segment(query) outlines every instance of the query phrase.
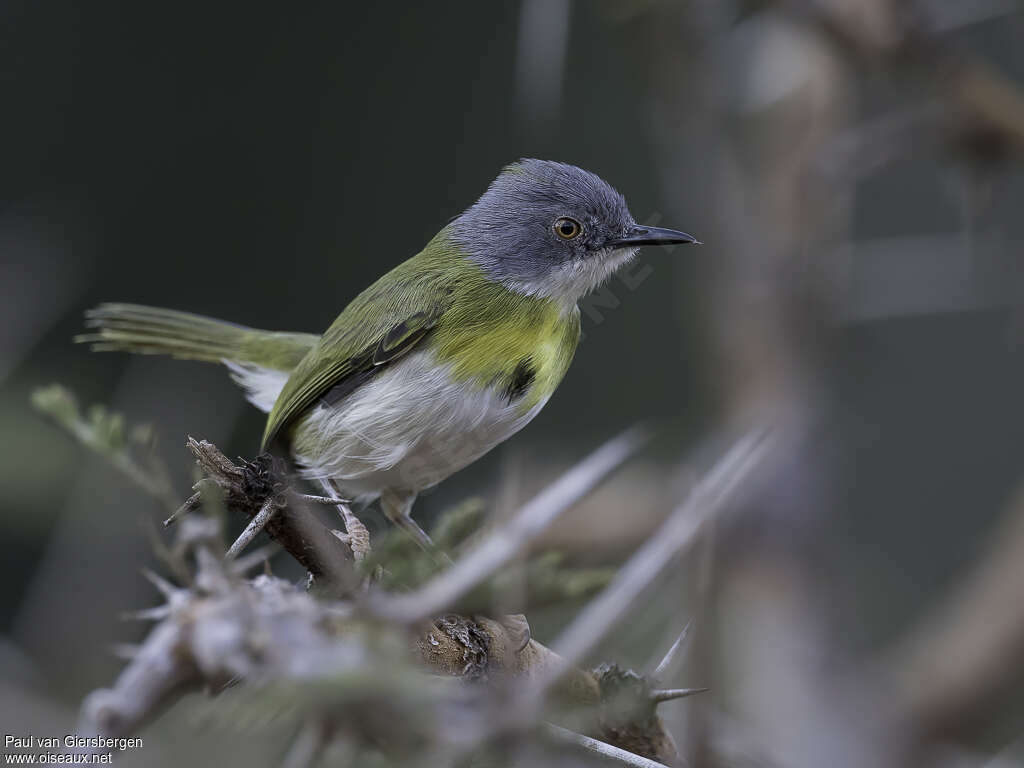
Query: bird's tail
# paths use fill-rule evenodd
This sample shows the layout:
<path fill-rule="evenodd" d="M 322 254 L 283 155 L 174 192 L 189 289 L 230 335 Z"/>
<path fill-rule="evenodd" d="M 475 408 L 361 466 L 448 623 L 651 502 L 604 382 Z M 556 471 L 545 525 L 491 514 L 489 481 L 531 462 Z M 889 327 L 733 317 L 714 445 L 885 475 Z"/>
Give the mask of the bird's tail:
<path fill-rule="evenodd" d="M 264 412 L 271 410 L 290 373 L 318 339 L 317 335 L 279 332 L 256 329 L 186 312 L 131 304 L 106 303 L 86 312 L 86 321 L 91 331 L 76 337 L 77 342 L 91 344 L 94 350 L 167 355 L 184 359 L 224 363 L 230 371 L 232 378 L 246 390 L 247 399 Z"/>
<path fill-rule="evenodd" d="M 184 359 L 243 364 L 279 371 L 291 371 L 318 339 L 316 335 L 261 330 L 181 311 L 123 303 L 106 303 L 86 312 L 86 322 L 90 332 L 77 336 L 74 341 L 91 344 L 96 351 L 121 351 L 139 354 L 162 354 Z"/>

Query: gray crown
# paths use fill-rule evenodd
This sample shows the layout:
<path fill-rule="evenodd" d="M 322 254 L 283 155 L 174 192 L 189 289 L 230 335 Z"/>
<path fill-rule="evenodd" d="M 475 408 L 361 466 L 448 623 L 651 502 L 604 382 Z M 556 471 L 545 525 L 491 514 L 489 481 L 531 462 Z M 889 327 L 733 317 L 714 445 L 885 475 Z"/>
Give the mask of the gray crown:
<path fill-rule="evenodd" d="M 506 167 L 477 202 L 451 223 L 449 230 L 453 242 L 487 272 L 489 276 L 515 290 L 537 295 L 575 300 L 593 288 L 633 255 L 636 249 L 613 242 L 624 236 L 636 226 L 622 195 L 600 177 L 572 165 L 535 159 L 524 159 Z M 555 231 L 555 221 L 568 216 L 582 225 L 582 234 L 572 239 L 562 239 Z"/>

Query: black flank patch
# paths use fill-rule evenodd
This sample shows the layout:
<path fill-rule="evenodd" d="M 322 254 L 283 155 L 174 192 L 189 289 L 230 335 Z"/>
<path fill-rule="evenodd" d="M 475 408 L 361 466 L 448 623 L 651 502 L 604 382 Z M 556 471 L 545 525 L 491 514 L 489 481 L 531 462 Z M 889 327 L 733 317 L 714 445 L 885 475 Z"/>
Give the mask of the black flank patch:
<path fill-rule="evenodd" d="M 527 357 L 519 361 L 512 373 L 508 384 L 503 392 L 503 395 L 509 404 L 523 396 L 533 383 L 536 376 L 536 372 L 531 358 Z"/>

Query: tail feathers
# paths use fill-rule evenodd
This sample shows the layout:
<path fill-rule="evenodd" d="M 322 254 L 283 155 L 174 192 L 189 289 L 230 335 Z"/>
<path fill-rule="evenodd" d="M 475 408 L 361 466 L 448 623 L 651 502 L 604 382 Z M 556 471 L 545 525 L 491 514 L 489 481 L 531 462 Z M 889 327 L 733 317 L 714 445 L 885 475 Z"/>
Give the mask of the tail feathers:
<path fill-rule="evenodd" d="M 231 362 L 279 371 L 291 371 L 319 338 L 312 334 L 284 333 L 256 329 L 181 311 L 130 304 L 106 303 L 86 312 L 86 323 L 93 331 L 76 337 L 75 341 L 90 344 L 96 351 L 120 351 L 141 354 L 163 354 L 178 358 L 212 362 Z"/>

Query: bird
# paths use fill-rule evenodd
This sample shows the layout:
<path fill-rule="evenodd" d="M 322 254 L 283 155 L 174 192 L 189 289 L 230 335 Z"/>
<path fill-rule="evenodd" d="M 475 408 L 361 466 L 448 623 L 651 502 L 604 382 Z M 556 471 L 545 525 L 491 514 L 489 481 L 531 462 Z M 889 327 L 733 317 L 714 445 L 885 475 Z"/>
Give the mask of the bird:
<path fill-rule="evenodd" d="M 568 370 L 580 338 L 580 300 L 635 257 L 640 246 L 700 243 L 686 232 L 637 224 L 620 193 L 597 175 L 566 163 L 524 158 L 503 168 L 479 199 L 441 229 L 420 252 L 389 271 L 356 296 L 322 335 L 262 330 L 186 312 L 127 303 L 104 303 L 86 312 L 88 332 L 75 338 L 97 350 L 163 355 L 224 364 L 251 403 L 268 414 L 260 451 L 288 457 L 301 477 L 320 484 L 332 498 L 377 503 L 385 516 L 426 548 L 432 541 L 410 515 L 417 495 L 470 464 L 526 426 L 546 404 Z"/>

